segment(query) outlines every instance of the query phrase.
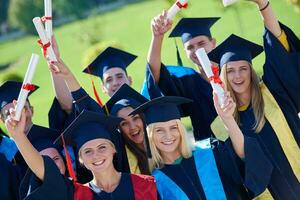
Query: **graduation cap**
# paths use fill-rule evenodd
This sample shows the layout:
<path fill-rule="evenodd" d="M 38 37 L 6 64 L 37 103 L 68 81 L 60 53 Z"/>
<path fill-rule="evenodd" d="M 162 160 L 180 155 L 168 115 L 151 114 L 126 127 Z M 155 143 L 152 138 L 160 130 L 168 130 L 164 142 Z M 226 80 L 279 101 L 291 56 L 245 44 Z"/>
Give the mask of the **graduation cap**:
<path fill-rule="evenodd" d="M 122 120 L 121 118 L 107 116 L 103 114 L 85 110 L 83 110 L 80 114 L 65 130 L 62 135 L 63 138 L 66 145 L 70 145 L 77 148 L 78 151 L 86 142 L 94 139 L 101 138 L 106 139 L 112 141 L 111 135 L 117 127 Z M 63 144 L 61 139 L 59 138 L 54 142 L 58 144 Z"/>
<path fill-rule="evenodd" d="M 103 74 L 108 70 L 112 68 L 117 67 L 123 69 L 126 73 L 126 68 L 138 57 L 134 55 L 124 51 L 112 47 L 108 47 L 99 55 L 96 58 L 91 64 L 89 64 L 87 68 L 85 68 L 83 72 L 97 76 L 101 78 L 102 81 L 103 77 Z"/>
<path fill-rule="evenodd" d="M 54 144 L 54 141 L 60 136 L 60 132 L 57 130 L 39 126 L 33 126 L 30 130 L 27 136 L 29 140 L 32 144 L 37 150 L 37 151 L 41 151 L 48 148 L 56 148 L 60 153 L 60 150 L 57 145 Z"/>
<path fill-rule="evenodd" d="M 144 103 L 148 101 L 149 100 L 136 91 L 128 85 L 127 84 L 123 84 L 118 90 L 118 91 L 114 93 L 114 94 L 108 101 L 105 106 L 105 107 L 109 113 L 106 114 L 110 114 L 114 116 L 117 116 L 118 111 L 119 111 L 123 108 L 127 107 L 131 107 L 135 109 L 135 108 Z"/>
<path fill-rule="evenodd" d="M 250 62 L 248 63 L 252 63 L 252 60 L 262 52 L 263 52 L 263 47 L 259 45 L 240 37 L 233 34 L 232 34 L 213 50 L 208 54 L 209 57 L 211 61 L 218 63 L 221 67 L 225 64 L 229 62 L 234 61 L 244 60 Z"/>
<path fill-rule="evenodd" d="M 14 100 L 18 100 L 17 99 L 19 95 L 20 89 L 21 91 L 22 84 L 21 82 L 11 81 L 7 81 L 1 85 L 0 88 L 0 109 L 1 109 L 5 106 L 10 103 Z M 34 85 L 34 86 L 30 92 L 28 96 L 30 95 L 40 87 Z"/>
<path fill-rule="evenodd" d="M 210 37 L 211 37 L 210 27 L 218 20 L 221 18 L 219 17 L 211 17 L 209 18 L 182 18 L 177 24 L 170 34 L 169 37 L 180 37 L 182 38 L 182 42 L 184 43 L 197 36 L 204 35 Z"/>
<path fill-rule="evenodd" d="M 145 122 L 147 125 L 158 122 L 164 122 L 169 121 L 175 119 L 180 119 L 181 115 L 177 106 L 183 104 L 192 102 L 193 101 L 187 98 L 174 96 L 163 96 L 151 100 L 143 104 L 138 107 L 132 112 L 131 111 L 130 115 L 140 114 L 138 113 L 143 113 L 145 117 Z"/>

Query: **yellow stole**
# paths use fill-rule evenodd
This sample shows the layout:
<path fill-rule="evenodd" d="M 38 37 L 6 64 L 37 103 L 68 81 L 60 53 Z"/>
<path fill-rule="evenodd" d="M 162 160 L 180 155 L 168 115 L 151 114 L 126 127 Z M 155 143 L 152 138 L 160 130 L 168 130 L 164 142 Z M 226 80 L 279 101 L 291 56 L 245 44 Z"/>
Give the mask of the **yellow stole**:
<path fill-rule="evenodd" d="M 300 149 L 288 124 L 279 106 L 274 98 L 268 89 L 264 84 L 261 84 L 261 90 L 265 106 L 264 110 L 266 119 L 268 120 L 272 127 L 287 158 L 298 181 L 300 181 Z M 220 118 L 221 117 L 217 117 L 211 125 L 212 130 L 218 139 L 225 141 L 228 137 L 228 132 L 225 128 Z M 262 195 L 266 198 L 257 198 L 260 199 L 272 199 L 272 197 L 263 193 Z"/>
<path fill-rule="evenodd" d="M 129 150 L 127 146 L 125 146 L 126 150 L 126 152 L 127 156 L 130 169 L 130 172 L 134 174 L 141 174 L 138 164 L 138 162 L 136 156 Z"/>

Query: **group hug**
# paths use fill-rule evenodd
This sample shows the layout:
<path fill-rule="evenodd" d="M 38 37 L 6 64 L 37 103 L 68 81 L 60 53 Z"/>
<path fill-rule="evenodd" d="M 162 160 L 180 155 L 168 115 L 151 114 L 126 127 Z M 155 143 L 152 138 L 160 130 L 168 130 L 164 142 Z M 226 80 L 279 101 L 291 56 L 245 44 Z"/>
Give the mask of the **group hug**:
<path fill-rule="evenodd" d="M 146 70 L 145 80 L 142 95 L 131 87 L 133 81 L 126 69 L 138 57 L 123 50 L 112 47 L 108 47 L 87 66 L 83 72 L 100 78 L 101 86 L 93 82 L 95 88 L 100 87 L 110 98 L 104 105 L 96 94 L 96 100 L 85 90 L 64 61 L 54 35 L 51 42 L 57 61 L 51 61 L 46 57 L 53 84 L 55 97 L 48 114 L 49 128 L 33 124 L 34 108 L 29 96 L 22 111 L 20 120 L 15 120 L 15 108 L 22 83 L 14 81 L 7 81 L 0 86 L 1 123 L 5 123 L 6 131 L 1 134 L 0 145 L 0 199 L 7 200 L 24 199 L 31 200 L 103 200 L 109 199 L 120 200 L 224 200 L 272 199 L 279 200 L 300 200 L 300 119 L 298 115 L 300 111 L 300 40 L 292 30 L 278 20 L 272 9 L 272 1 L 264 0 L 251 0 L 262 17 L 264 27 L 257 27 L 257 31 L 264 31 L 262 37 L 262 46 L 232 33 L 222 42 L 217 41 L 210 29 L 216 23 L 222 23 L 221 17 L 193 18 L 181 18 L 176 25 L 168 18 L 166 10 L 151 19 L 150 29 L 152 36 L 145 65 L 139 67 Z M 185 56 L 196 66 L 197 71 L 190 67 L 169 65 L 162 60 L 163 41 L 172 38 L 181 38 L 184 48 Z M 214 76 L 208 78 L 195 52 L 200 48 L 204 48 L 213 67 Z M 224 90 L 224 102 L 220 104 L 220 99 L 211 86 L 212 81 L 221 84 Z M 190 137 L 181 119 L 188 116 L 192 124 L 194 140 Z M 258 66 L 253 66 L 253 60 L 264 52 L 266 60 Z M 39 86 L 31 87 L 30 94 L 39 92 Z M 262 78 L 257 74 L 255 70 L 261 68 L 263 72 Z M 44 95 L 37 98 L 49 98 Z"/>

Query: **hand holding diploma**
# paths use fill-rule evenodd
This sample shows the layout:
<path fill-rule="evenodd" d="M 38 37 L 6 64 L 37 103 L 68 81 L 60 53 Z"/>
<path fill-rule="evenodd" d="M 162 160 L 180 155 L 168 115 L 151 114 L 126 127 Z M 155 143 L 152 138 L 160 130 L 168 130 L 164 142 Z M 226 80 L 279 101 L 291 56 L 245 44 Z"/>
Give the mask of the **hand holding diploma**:
<path fill-rule="evenodd" d="M 167 12 L 164 10 L 162 14 L 160 14 L 152 19 L 151 23 L 152 33 L 154 37 L 159 37 L 163 38 L 164 34 L 169 31 L 172 27 L 172 21 L 167 18 Z"/>
<path fill-rule="evenodd" d="M 35 89 L 35 87 L 36 86 L 32 85 L 32 81 L 34 74 L 36 70 L 37 62 L 38 64 L 39 56 L 36 54 L 32 54 L 30 61 L 28 65 L 27 71 L 25 75 L 22 87 L 18 97 L 17 103 L 15 107 L 15 111 L 14 120 L 19 121 L 21 116 L 22 109 L 23 109 L 27 99 L 29 92 Z"/>
<path fill-rule="evenodd" d="M 182 9 L 187 7 L 188 5 L 188 0 L 177 0 L 173 5 L 167 12 L 167 19 L 172 20 L 178 12 Z"/>
<path fill-rule="evenodd" d="M 224 105 L 225 98 L 224 93 L 223 84 L 220 78 L 218 73 L 219 69 L 217 66 L 212 66 L 212 65 L 204 49 L 205 48 L 201 48 L 196 51 L 196 55 L 206 75 L 210 81 L 212 87 L 214 92 L 217 94 L 220 105 L 222 108 Z"/>

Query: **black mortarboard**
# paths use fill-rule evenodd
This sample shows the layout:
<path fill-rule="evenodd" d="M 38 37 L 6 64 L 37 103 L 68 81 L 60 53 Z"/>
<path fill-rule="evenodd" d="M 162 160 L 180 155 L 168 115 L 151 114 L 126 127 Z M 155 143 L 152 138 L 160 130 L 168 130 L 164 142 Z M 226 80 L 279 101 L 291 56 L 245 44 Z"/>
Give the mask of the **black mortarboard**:
<path fill-rule="evenodd" d="M 144 103 L 148 101 L 145 97 L 126 84 L 123 84 L 118 90 L 108 101 L 105 106 L 107 109 L 110 115 L 116 116 L 119 110 L 126 107 L 132 107 L 133 109 Z"/>
<path fill-rule="evenodd" d="M 181 117 L 180 113 L 177 107 L 178 105 L 192 102 L 192 100 L 183 97 L 171 96 L 163 96 L 151 100 L 141 105 L 134 110 L 130 115 L 139 114 L 139 113 L 143 113 L 145 117 L 145 123 L 148 125 L 157 122 L 164 122 L 169 121 L 175 119 L 180 119 Z"/>
<path fill-rule="evenodd" d="M 184 43 L 193 38 L 197 36 L 204 35 L 210 37 L 211 37 L 210 27 L 218 20 L 221 18 L 219 17 L 211 17 L 209 18 L 182 18 L 177 24 L 169 36 L 170 37 L 180 37 L 182 38 L 182 42 Z"/>
<path fill-rule="evenodd" d="M 80 114 L 66 129 L 63 134 L 64 139 L 66 145 L 70 145 L 74 147 L 78 150 L 87 142 L 94 139 L 101 138 L 106 139 L 112 141 L 111 135 L 115 130 L 119 124 L 123 120 L 120 118 L 107 116 L 103 114 L 85 110 L 80 113 Z M 59 137 L 55 142 L 59 144 L 63 144 L 61 139 Z"/>
<path fill-rule="evenodd" d="M 107 47 L 102 53 L 98 55 L 94 61 L 85 68 L 83 72 L 97 76 L 101 78 L 102 80 L 104 72 L 111 68 L 117 67 L 123 69 L 126 73 L 126 68 L 138 57 L 134 55 L 129 53 L 122 50 L 111 47 Z"/>
<path fill-rule="evenodd" d="M 59 137 L 60 136 L 60 132 L 57 130 L 39 126 L 35 126 L 31 128 L 27 136 L 30 141 L 35 148 L 39 151 L 41 151 L 48 148 L 55 148 L 59 150 L 58 146 L 54 144 L 55 139 Z"/>
<path fill-rule="evenodd" d="M 209 57 L 211 61 L 218 63 L 219 63 L 220 68 L 221 67 L 225 64 L 231 61 L 235 61 L 244 60 L 250 62 L 248 63 L 252 63 L 252 60 L 262 52 L 263 52 L 263 47 L 259 45 L 247 40 L 233 34 L 232 34 L 225 40 L 213 50 L 208 54 Z"/>
<path fill-rule="evenodd" d="M 1 109 L 6 105 L 10 103 L 14 100 L 17 100 L 18 98 L 18 96 L 22 86 L 22 84 L 21 82 L 11 81 L 7 81 L 1 85 L 0 88 L 0 109 Z M 32 89 L 29 94 L 30 95 L 40 87 L 36 86 L 33 86 Z"/>

